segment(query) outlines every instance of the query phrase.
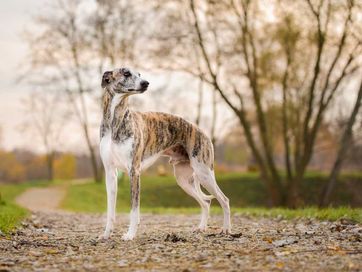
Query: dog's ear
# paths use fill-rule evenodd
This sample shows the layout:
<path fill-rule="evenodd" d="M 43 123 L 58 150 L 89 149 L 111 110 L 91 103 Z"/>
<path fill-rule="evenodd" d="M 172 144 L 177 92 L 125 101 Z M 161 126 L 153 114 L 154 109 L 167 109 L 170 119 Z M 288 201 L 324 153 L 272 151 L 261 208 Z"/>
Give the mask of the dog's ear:
<path fill-rule="evenodd" d="M 102 88 L 104 88 L 112 82 L 114 78 L 113 77 L 113 72 L 111 71 L 106 71 L 103 75 L 101 85 Z"/>

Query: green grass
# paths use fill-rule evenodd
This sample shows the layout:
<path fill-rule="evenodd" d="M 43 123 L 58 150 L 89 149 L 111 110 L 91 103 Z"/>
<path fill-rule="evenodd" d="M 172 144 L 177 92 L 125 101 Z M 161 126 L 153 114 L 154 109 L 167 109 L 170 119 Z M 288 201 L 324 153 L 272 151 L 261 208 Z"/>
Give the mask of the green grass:
<path fill-rule="evenodd" d="M 324 220 L 336 220 L 342 218 L 346 218 L 362 222 L 362 209 L 354 209 L 347 207 L 349 194 L 345 192 L 339 192 L 340 198 L 337 202 L 346 205 L 338 208 L 317 209 L 312 207 L 294 210 L 279 208 L 268 209 L 262 207 L 266 205 L 266 192 L 262 183 L 260 182 L 257 174 L 234 174 L 223 175 L 218 177 L 218 183 L 221 188 L 229 198 L 232 209 L 232 212 L 250 216 L 262 216 L 273 217 L 280 216 L 284 218 L 309 217 Z M 141 211 L 149 213 L 182 213 L 186 214 L 199 212 L 198 204 L 180 189 L 172 176 L 161 177 L 147 176 L 143 176 L 141 183 Z M 82 212 L 100 212 L 102 213 L 106 211 L 106 192 L 104 183 L 88 183 L 79 185 L 71 185 L 68 189 L 68 193 L 61 206 L 67 210 Z M 303 186 L 307 201 L 311 201 L 305 206 L 313 206 L 318 197 L 318 187 L 326 176 L 319 173 L 309 173 Z M 127 179 L 119 183 L 117 199 L 117 212 L 128 212 L 130 207 L 130 198 L 129 183 Z M 216 200 L 213 201 L 211 213 L 221 213 L 221 210 Z M 340 183 L 344 183 L 343 178 Z M 314 195 L 308 196 L 309 193 Z"/>
<path fill-rule="evenodd" d="M 47 183 L 43 182 L 26 182 L 28 183 L 16 184 L 0 184 L 0 192 L 1 196 L 0 203 L 0 229 L 3 233 L 7 233 L 13 229 L 28 213 L 27 210 L 15 204 L 15 198 L 20 194 L 27 189 L 31 187 L 38 186 L 43 186 Z"/>
<path fill-rule="evenodd" d="M 141 183 L 141 206 L 146 211 L 151 211 L 159 209 L 161 207 L 174 208 L 192 208 L 198 207 L 197 203 L 182 190 L 176 183 L 174 177 L 170 176 L 163 177 L 143 176 Z M 103 212 L 106 208 L 106 192 L 104 183 L 99 184 L 95 183 L 86 183 L 88 184 L 73 185 L 69 188 L 68 193 L 62 205 L 63 208 L 74 211 L 97 212 Z M 254 182 L 256 175 L 243 176 L 242 182 L 237 182 L 237 175 L 230 174 L 222 176 L 217 180 L 225 193 L 232 201 L 234 206 L 242 207 L 247 205 L 255 199 L 260 199 L 259 203 L 264 203 L 263 199 L 265 192 L 263 186 Z M 118 188 L 117 209 L 124 212 L 129 209 L 130 195 L 129 183 L 127 179 L 120 182 Z M 246 192 L 248 189 L 248 194 L 242 193 L 242 191 Z M 239 196 L 243 194 L 243 199 Z"/>

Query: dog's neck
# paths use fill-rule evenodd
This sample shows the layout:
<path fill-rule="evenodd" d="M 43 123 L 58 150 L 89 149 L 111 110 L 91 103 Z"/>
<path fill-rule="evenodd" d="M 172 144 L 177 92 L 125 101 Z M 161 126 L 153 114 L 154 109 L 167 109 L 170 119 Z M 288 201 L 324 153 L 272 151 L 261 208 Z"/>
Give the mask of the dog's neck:
<path fill-rule="evenodd" d="M 128 95 L 120 94 L 115 94 L 106 89 L 103 96 L 103 121 L 102 119 L 103 125 L 107 128 L 111 128 L 113 118 L 114 119 L 122 119 L 125 114 L 129 111 L 128 104 Z"/>

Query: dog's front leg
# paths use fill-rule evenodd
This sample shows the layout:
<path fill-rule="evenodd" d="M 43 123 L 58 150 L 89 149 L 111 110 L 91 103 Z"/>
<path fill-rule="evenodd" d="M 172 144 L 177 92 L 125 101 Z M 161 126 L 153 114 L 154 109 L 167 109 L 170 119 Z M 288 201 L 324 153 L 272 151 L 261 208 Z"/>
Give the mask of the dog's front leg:
<path fill-rule="evenodd" d="M 115 221 L 116 208 L 117 188 L 117 176 L 116 169 L 111 168 L 113 169 L 107 169 L 105 174 L 106 178 L 107 203 L 107 220 L 105 230 L 103 234 L 98 238 L 102 239 L 108 239 L 112 233 Z"/>
<path fill-rule="evenodd" d="M 132 168 L 129 172 L 130 181 L 131 193 L 131 201 L 130 222 L 128 232 L 123 235 L 123 240 L 131 240 L 135 237 L 137 230 L 138 225 L 140 221 L 140 170 L 138 169 Z"/>

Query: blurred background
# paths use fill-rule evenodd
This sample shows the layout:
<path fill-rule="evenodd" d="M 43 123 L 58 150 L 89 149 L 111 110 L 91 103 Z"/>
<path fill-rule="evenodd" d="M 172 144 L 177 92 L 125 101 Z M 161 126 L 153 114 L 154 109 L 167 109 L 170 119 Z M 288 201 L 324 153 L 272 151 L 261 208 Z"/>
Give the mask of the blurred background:
<path fill-rule="evenodd" d="M 82 211 L 103 211 L 106 203 L 103 179 L 103 169 L 98 152 L 102 89 L 100 85 L 103 72 L 118 67 L 129 67 L 140 72 L 151 84 L 148 92 L 130 99 L 133 110 L 167 112 L 180 115 L 197 124 L 211 137 L 215 147 L 216 172 L 221 187 L 230 198 L 232 207 L 261 206 L 282 206 L 292 208 L 310 206 L 362 206 L 362 54 L 362 0 L 301 0 L 293 1 L 203 0 L 163 1 L 83 0 L 36 1 L 16 0 L 1 2 L 0 57 L 0 183 L 11 184 L 67 184 L 67 194 L 62 207 Z M 198 205 L 177 187 L 167 161 L 161 160 L 144 173 L 142 183 L 143 205 L 157 207 L 190 207 Z M 120 174 L 119 205 L 127 205 L 129 191 L 126 178 Z"/>

